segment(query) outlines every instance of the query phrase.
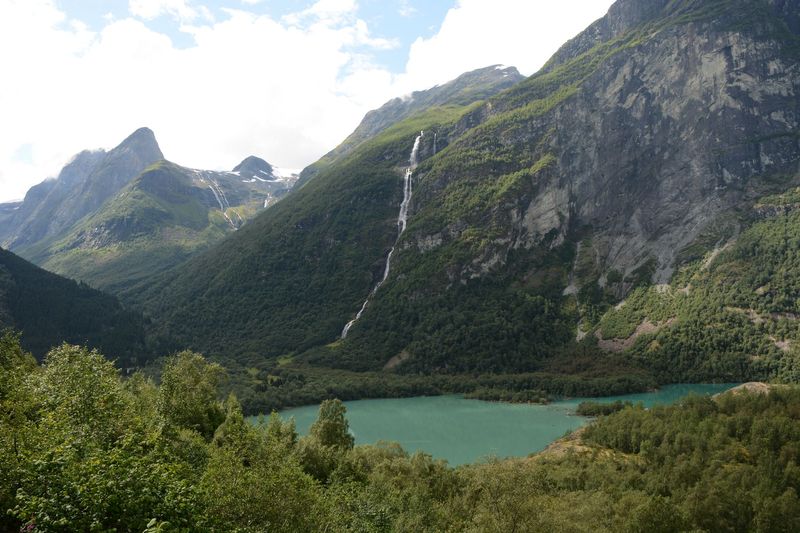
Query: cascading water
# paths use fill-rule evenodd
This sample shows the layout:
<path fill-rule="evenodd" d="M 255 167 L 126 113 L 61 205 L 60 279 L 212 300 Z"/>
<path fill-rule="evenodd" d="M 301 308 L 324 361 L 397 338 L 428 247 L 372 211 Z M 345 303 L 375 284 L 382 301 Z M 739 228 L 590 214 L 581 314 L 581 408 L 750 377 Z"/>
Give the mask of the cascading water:
<path fill-rule="evenodd" d="M 234 230 L 238 229 L 238 227 L 225 211 L 231 207 L 222 189 L 214 179 L 204 173 L 194 169 L 195 176 L 203 183 L 207 183 L 207 185 L 212 192 L 219 205 L 221 211 L 224 217 Z M 240 220 L 242 218 L 236 213 Z"/>
<path fill-rule="evenodd" d="M 420 134 L 415 139 L 409 159 L 409 165 L 406 169 L 404 177 L 403 195 L 403 199 L 401 203 L 397 222 L 398 230 L 398 234 L 394 245 L 390 250 L 387 256 L 384 270 L 382 278 L 374 287 L 354 318 L 345 325 L 341 334 L 341 338 L 344 339 L 353 325 L 361 316 L 365 310 L 371 298 L 385 281 L 388 277 L 390 270 L 392 257 L 397 243 L 400 237 L 406 228 L 407 224 L 408 211 L 412 194 L 412 174 L 418 163 L 418 153 L 420 141 L 425 132 L 420 130 Z"/>

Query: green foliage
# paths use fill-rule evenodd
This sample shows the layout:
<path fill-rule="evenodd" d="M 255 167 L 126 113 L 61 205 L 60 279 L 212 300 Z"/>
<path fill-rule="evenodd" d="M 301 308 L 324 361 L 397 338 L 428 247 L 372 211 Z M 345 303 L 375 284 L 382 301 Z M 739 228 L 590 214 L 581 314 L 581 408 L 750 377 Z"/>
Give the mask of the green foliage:
<path fill-rule="evenodd" d="M 223 422 L 225 415 L 222 407 L 217 401 L 217 389 L 225 371 L 217 363 L 208 363 L 202 355 L 189 351 L 183 351 L 173 356 L 166 361 L 162 375 L 158 401 L 158 411 L 163 420 L 169 425 L 178 428 L 192 429 L 207 438 L 212 437 L 216 428 Z"/>
<path fill-rule="evenodd" d="M 29 427 L 29 415 L 35 403 L 34 393 L 24 386 L 27 378 L 35 369 L 35 359 L 21 348 L 19 335 L 7 329 L 0 336 L 0 512 L 12 507 L 20 479 L 22 458 L 21 441 L 25 440 Z"/>
<path fill-rule="evenodd" d="M 622 410 L 622 409 L 632 406 L 631 402 L 624 402 L 619 400 L 612 403 L 601 403 L 588 401 L 584 401 L 579 404 L 576 409 L 576 414 L 582 416 L 593 417 L 609 415 Z"/>
<path fill-rule="evenodd" d="M 16 367 L 25 374 L 22 379 L 16 380 L 12 396 L 14 417 L 0 419 L 0 434 L 13 445 L 0 447 L 0 463 L 10 465 L 10 470 L 2 469 L 3 511 L 10 513 L 2 521 L 2 529 L 24 526 L 32 530 L 55 531 L 133 531 L 142 530 L 153 517 L 168 518 L 177 526 L 187 526 L 194 509 L 194 497 L 183 466 L 163 454 L 155 434 L 148 434 L 148 425 L 136 412 L 137 401 L 119 379 L 113 365 L 96 352 L 73 346 L 63 345 L 49 352 L 41 369 L 25 364 Z M 19 352 L 19 348 L 8 335 L 0 345 L 5 360 L 9 353 Z M 6 479 L 6 471 L 14 477 Z"/>
<path fill-rule="evenodd" d="M 225 421 L 217 430 L 206 469 L 200 481 L 199 488 L 209 519 L 209 527 L 220 530 L 259 531 L 265 530 L 289 532 L 318 530 L 321 525 L 319 513 L 321 494 L 317 485 L 306 475 L 292 453 L 294 447 L 286 442 L 275 442 L 275 429 L 266 432 L 245 422 L 237 402 L 232 397 L 228 402 L 228 414 Z M 283 428 L 279 432 L 283 437 Z"/>
<path fill-rule="evenodd" d="M 346 409 L 340 399 L 324 400 L 320 405 L 318 418 L 312 425 L 310 429 L 310 436 L 317 441 L 320 445 L 348 449 L 352 449 L 354 442 L 354 438 L 349 431 L 349 425 L 345 417 Z"/>
<path fill-rule="evenodd" d="M 465 398 L 489 401 L 500 401 L 514 403 L 547 403 L 549 400 L 549 396 L 544 390 L 527 390 L 513 391 L 501 388 L 492 388 L 480 387 L 469 393 L 465 394 Z"/>
<path fill-rule="evenodd" d="M 789 210 L 764 219 L 758 219 L 727 245 L 718 242 L 716 248 L 705 256 L 683 266 L 669 286 L 640 288 L 630 294 L 623 305 L 609 311 L 601 318 L 599 331 L 604 338 L 627 338 L 646 320 L 657 326 L 655 331 L 639 336 L 630 351 L 631 356 L 655 371 L 659 380 L 665 382 L 683 381 L 777 379 L 788 382 L 797 382 L 796 350 L 800 337 L 797 295 L 800 291 L 800 213 Z M 759 205 L 765 205 L 789 198 L 793 191 L 760 200 Z"/>
<path fill-rule="evenodd" d="M 587 347 L 582 353 L 566 352 L 548 361 L 537 372 L 460 374 L 438 373 L 427 375 L 386 372 L 356 372 L 290 364 L 276 367 L 269 363 L 262 363 L 262 369 L 254 379 L 237 371 L 231 373 L 230 387 L 239 393 L 246 414 L 254 415 L 286 407 L 314 404 L 327 399 L 338 398 L 346 401 L 367 398 L 406 397 L 455 393 L 488 400 L 517 401 L 541 401 L 554 396 L 603 396 L 646 391 L 656 386 L 657 382 L 649 372 L 634 364 L 626 357 L 606 354 Z"/>
<path fill-rule="evenodd" d="M 800 204 L 800 188 L 794 188 L 779 194 L 766 196 L 759 199 L 757 206 L 795 206 Z"/>
<path fill-rule="evenodd" d="M 601 418 L 585 430 L 574 451 L 555 452 L 528 459 L 497 460 L 453 469 L 423 453 L 407 454 L 395 443 L 353 447 L 342 403 L 325 401 L 311 435 L 298 439 L 292 422 L 275 415 L 257 425 L 245 422 L 238 400 L 230 395 L 224 405 L 226 414 L 209 441 L 194 428 L 203 424 L 185 423 L 181 429 L 164 431 L 164 393 L 140 375 L 123 381 L 99 353 L 66 344 L 52 351 L 40 368 L 21 349 L 17 335 L 9 333 L 0 338 L 0 362 L 3 372 L 0 426 L 0 529 L 7 531 L 330 531 L 334 532 L 681 531 L 693 530 L 794 531 L 800 526 L 798 450 L 800 446 L 800 388 L 776 387 L 767 395 L 726 394 L 713 399 L 692 396 L 679 405 L 649 409 L 629 406 Z M 204 413 L 219 407 L 213 367 L 196 354 L 186 353 L 173 357 L 163 373 L 167 388 L 178 369 L 185 370 L 204 392 L 192 399 L 207 406 L 190 411 Z"/>
<path fill-rule="evenodd" d="M 144 321 L 139 314 L 124 309 L 116 298 L 92 289 L 85 284 L 66 279 L 41 269 L 5 250 L 0 249 L 0 328 L 13 328 L 23 333 L 21 341 L 24 348 L 40 358 L 52 347 L 64 342 L 83 344 L 99 349 L 117 360 L 121 367 L 144 363 L 149 358 L 145 344 Z"/>

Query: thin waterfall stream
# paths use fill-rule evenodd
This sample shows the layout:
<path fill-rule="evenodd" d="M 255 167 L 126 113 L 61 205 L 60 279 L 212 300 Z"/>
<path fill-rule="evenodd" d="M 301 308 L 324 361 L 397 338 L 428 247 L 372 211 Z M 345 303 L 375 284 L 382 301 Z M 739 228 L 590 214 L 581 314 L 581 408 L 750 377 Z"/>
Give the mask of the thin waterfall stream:
<path fill-rule="evenodd" d="M 408 211 L 412 194 L 412 174 L 417 165 L 418 152 L 420 141 L 425 132 L 421 130 L 419 134 L 415 139 L 409 160 L 409 165 L 406 169 L 404 177 L 403 198 L 401 203 L 397 221 L 398 233 L 395 243 L 390 250 L 387 256 L 382 278 L 374 287 L 363 303 L 355 318 L 348 322 L 344 327 L 341 334 L 341 338 L 344 339 L 355 322 L 360 319 L 368 304 L 370 299 L 387 279 L 390 271 L 392 257 L 400 237 L 406 228 L 407 224 Z"/>

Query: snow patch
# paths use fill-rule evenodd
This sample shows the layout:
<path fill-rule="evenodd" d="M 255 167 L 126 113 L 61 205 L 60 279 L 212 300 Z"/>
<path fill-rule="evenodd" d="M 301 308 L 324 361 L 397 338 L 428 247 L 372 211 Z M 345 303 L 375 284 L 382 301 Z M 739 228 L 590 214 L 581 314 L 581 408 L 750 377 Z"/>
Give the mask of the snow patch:
<path fill-rule="evenodd" d="M 288 179 L 292 179 L 298 177 L 301 169 L 293 169 L 289 168 L 273 167 L 273 176 L 280 179 L 284 181 Z"/>

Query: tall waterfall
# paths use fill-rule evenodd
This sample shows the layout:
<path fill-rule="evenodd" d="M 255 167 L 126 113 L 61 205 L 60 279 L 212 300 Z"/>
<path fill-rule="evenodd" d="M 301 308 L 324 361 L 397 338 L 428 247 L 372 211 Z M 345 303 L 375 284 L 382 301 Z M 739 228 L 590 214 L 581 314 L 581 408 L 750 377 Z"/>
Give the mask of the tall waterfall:
<path fill-rule="evenodd" d="M 365 310 L 371 298 L 385 281 L 388 277 L 390 270 L 392 257 L 397 243 L 400 237 L 406 228 L 407 224 L 408 211 L 412 194 L 412 175 L 418 163 L 418 152 L 420 141 L 425 131 L 421 131 L 415 139 L 409 159 L 409 165 L 406 169 L 404 177 L 403 196 L 397 220 L 398 232 L 395 244 L 390 250 L 387 256 L 382 279 L 377 283 L 363 303 L 355 318 L 348 322 L 343 329 L 340 337 L 344 339 L 353 325 L 361 316 Z"/>

